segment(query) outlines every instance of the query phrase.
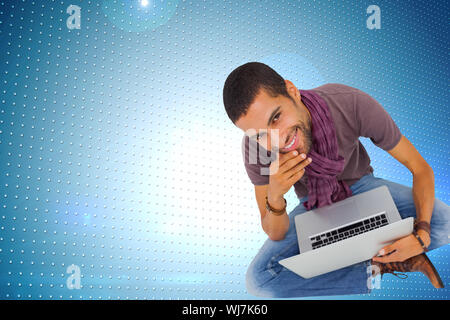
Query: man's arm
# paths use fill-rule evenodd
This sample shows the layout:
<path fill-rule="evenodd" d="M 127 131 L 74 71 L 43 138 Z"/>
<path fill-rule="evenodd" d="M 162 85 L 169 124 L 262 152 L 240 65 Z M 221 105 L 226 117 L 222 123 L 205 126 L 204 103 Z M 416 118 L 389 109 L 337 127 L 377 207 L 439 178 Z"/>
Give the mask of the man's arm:
<path fill-rule="evenodd" d="M 392 149 L 387 152 L 409 169 L 413 176 L 413 186 L 412 188 L 414 201 L 416 209 L 417 220 L 425 221 L 430 223 L 435 200 L 434 179 L 434 174 L 432 169 L 416 149 L 406 137 L 402 136 L 399 143 Z"/>
<path fill-rule="evenodd" d="M 434 185 L 434 174 L 432 169 L 406 137 L 402 136 L 398 144 L 392 149 L 388 151 L 393 157 L 408 168 L 413 175 L 413 185 L 412 190 L 416 213 L 417 220 L 425 221 L 430 223 L 435 200 Z M 379 254 L 385 257 L 374 257 L 373 260 L 378 262 L 385 263 L 396 261 L 403 261 L 422 252 L 423 250 L 413 235 L 409 235 L 380 250 Z M 422 230 L 418 230 L 418 234 L 424 242 L 427 247 L 430 244 L 431 240 L 427 232 Z M 396 252 L 392 254 L 388 253 Z"/>
<path fill-rule="evenodd" d="M 255 186 L 255 194 L 257 202 L 261 217 L 261 224 L 264 231 L 269 237 L 272 241 L 278 241 L 284 239 L 285 235 L 289 228 L 289 218 L 287 213 L 278 216 L 271 214 L 267 214 L 265 206 L 265 197 L 268 195 L 267 190 L 269 185 Z M 270 202 L 272 206 L 278 208 L 283 208 L 284 202 L 281 197 L 280 203 L 273 200 Z"/>
<path fill-rule="evenodd" d="M 269 184 L 260 186 L 255 186 L 255 193 L 258 206 L 261 216 L 261 222 L 263 230 L 267 233 L 270 239 L 274 241 L 278 241 L 284 239 L 286 234 L 289 229 L 289 218 L 285 209 L 282 215 L 275 215 L 266 211 L 265 199 L 267 195 L 270 206 L 274 209 L 281 210 L 285 205 L 284 196 L 290 189 L 305 173 L 305 167 L 311 163 L 311 159 L 304 154 L 299 154 L 296 150 L 285 154 L 278 153 L 278 157 L 270 166 L 270 175 Z"/>

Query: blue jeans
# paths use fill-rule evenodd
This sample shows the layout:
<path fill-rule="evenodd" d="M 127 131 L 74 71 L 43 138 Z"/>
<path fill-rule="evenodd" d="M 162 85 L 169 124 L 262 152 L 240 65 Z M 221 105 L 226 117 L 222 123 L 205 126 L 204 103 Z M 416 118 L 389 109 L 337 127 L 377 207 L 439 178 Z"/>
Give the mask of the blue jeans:
<path fill-rule="evenodd" d="M 300 199 L 300 203 L 289 215 L 290 224 L 289 229 L 284 239 L 280 241 L 275 241 L 267 239 L 251 263 L 246 274 L 246 281 L 247 291 L 254 296 L 278 298 L 360 294 L 370 293 L 368 286 L 368 274 L 367 269 L 370 265 L 370 260 L 308 279 L 303 278 L 282 266 L 277 261 L 299 254 L 298 242 L 294 222 L 294 217 L 307 211 L 302 204 L 308 197 Z M 402 218 L 417 217 L 411 188 L 403 185 L 379 178 L 374 177 L 373 172 L 364 176 L 350 187 L 353 194 L 358 194 L 383 185 L 387 185 Z M 431 242 L 429 250 L 443 246 L 449 243 L 450 228 L 450 207 L 442 201 L 435 199 L 431 222 Z"/>

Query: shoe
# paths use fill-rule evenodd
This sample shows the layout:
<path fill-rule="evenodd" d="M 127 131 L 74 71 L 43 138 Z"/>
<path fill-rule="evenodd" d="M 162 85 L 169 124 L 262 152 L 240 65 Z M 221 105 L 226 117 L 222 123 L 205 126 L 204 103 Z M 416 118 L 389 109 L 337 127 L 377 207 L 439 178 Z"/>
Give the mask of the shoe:
<path fill-rule="evenodd" d="M 382 275 L 386 273 L 390 273 L 402 279 L 408 278 L 404 272 L 421 272 L 428 278 L 432 285 L 436 288 L 444 288 L 444 285 L 437 271 L 425 253 L 422 254 L 412 257 L 402 262 L 378 263 L 380 262 L 371 261 L 372 265 L 376 266 L 380 269 L 379 273 Z M 373 276 L 377 273 L 374 269 L 371 276 Z"/>

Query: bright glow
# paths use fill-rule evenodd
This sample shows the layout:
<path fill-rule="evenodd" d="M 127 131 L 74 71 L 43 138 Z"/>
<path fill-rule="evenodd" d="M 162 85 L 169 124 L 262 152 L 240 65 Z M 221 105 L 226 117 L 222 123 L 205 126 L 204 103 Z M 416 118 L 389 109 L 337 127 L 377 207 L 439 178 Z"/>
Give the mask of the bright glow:
<path fill-rule="evenodd" d="M 141 5 L 145 7 L 149 4 L 148 0 L 141 0 Z"/>

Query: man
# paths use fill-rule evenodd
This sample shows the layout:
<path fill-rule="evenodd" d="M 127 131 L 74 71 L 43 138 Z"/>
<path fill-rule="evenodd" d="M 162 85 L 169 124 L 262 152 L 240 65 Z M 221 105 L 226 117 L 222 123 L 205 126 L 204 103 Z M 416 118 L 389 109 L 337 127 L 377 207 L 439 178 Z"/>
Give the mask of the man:
<path fill-rule="evenodd" d="M 272 297 L 293 297 L 368 293 L 369 266 L 381 273 L 418 272 L 424 273 L 436 289 L 444 286 L 436 270 L 424 252 L 448 244 L 450 231 L 450 207 L 434 197 L 434 177 L 433 170 L 399 129 L 391 118 L 378 102 L 361 90 L 341 84 L 329 83 L 310 90 L 298 90 L 292 82 L 284 79 L 268 65 L 252 61 L 237 68 L 226 78 L 223 91 L 223 101 L 228 116 L 235 125 L 244 131 L 243 146 L 244 161 L 247 174 L 254 185 L 257 204 L 260 211 L 262 228 L 269 237 L 248 268 L 246 279 L 248 292 L 257 296 Z M 294 217 L 311 209 L 330 204 L 382 185 L 388 187 L 402 218 L 415 217 L 415 232 L 383 248 L 373 259 L 306 280 L 281 266 L 278 261 L 299 253 L 294 223 Z M 374 144 L 387 152 L 410 170 L 413 175 L 413 184 L 411 188 L 374 176 L 369 156 L 359 140 L 360 136 L 369 137 Z M 249 161 L 255 150 L 249 151 L 249 139 L 255 139 L 258 145 L 270 153 L 270 161 L 264 163 Z M 284 196 L 293 185 L 300 203 L 287 215 Z"/>

